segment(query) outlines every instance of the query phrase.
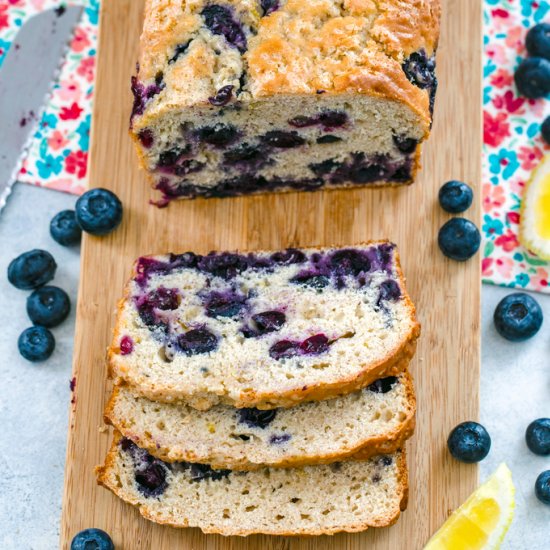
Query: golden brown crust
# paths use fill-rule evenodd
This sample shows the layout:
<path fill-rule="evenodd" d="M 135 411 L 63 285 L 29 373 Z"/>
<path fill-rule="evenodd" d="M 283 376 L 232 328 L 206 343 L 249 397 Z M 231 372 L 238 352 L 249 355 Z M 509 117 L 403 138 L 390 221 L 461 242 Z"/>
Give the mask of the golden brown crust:
<path fill-rule="evenodd" d="M 216 395 L 216 401 L 201 399 L 201 406 L 197 406 L 197 400 L 200 396 L 183 394 L 154 386 L 134 383 L 118 359 L 121 320 L 123 305 L 130 293 L 129 283 L 125 286 L 124 297 L 118 303 L 113 339 L 108 352 L 109 376 L 115 379 L 115 383 L 127 385 L 133 393 L 143 396 L 155 401 L 166 402 L 184 401 L 197 408 L 207 409 L 217 403 L 232 405 L 238 408 L 255 407 L 261 409 L 270 409 L 280 407 L 292 407 L 303 402 L 324 400 L 333 398 L 359 390 L 381 378 L 398 374 L 406 370 L 416 351 L 417 340 L 420 335 L 420 325 L 417 320 L 415 307 L 407 292 L 403 298 L 409 310 L 413 324 L 407 335 L 396 350 L 375 364 L 371 364 L 354 376 L 331 383 L 320 383 L 281 393 L 250 391 L 243 391 L 235 401 L 225 395 Z M 401 268 L 399 252 L 396 247 L 394 250 L 397 275 L 403 289 L 405 289 L 405 278 Z M 355 246 L 368 246 L 390 242 L 381 240 L 355 244 Z M 322 247 L 307 247 L 300 250 L 306 251 L 339 247 L 334 245 Z M 135 277 L 136 262 L 130 281 Z M 256 250 L 255 253 L 264 253 L 268 251 Z M 244 253 L 253 251 L 240 251 Z"/>
<path fill-rule="evenodd" d="M 276 462 L 264 463 L 254 463 L 247 460 L 243 457 L 237 459 L 227 455 L 222 460 L 218 457 L 199 457 L 190 449 L 176 454 L 173 449 L 163 446 L 159 446 L 152 434 L 145 432 L 136 433 L 134 429 L 126 423 L 125 419 L 114 415 L 113 411 L 119 388 L 115 387 L 105 410 L 104 417 L 105 422 L 111 425 L 124 436 L 132 440 L 142 448 L 146 449 L 150 454 L 166 462 L 200 462 L 209 464 L 215 469 L 228 469 L 240 471 L 249 471 L 267 467 L 287 468 L 321 464 L 327 464 L 344 460 L 353 456 L 362 460 L 381 454 L 391 454 L 404 447 L 405 442 L 413 435 L 415 426 L 416 400 L 412 378 L 407 371 L 401 378 L 401 383 L 405 386 L 407 403 L 409 403 L 409 410 L 405 419 L 392 431 L 376 437 L 371 438 L 354 447 L 349 447 L 341 452 L 314 456 L 283 458 Z"/>
<path fill-rule="evenodd" d="M 241 530 L 236 524 L 234 529 L 221 530 L 213 528 L 209 529 L 205 528 L 201 530 L 208 534 L 217 534 L 225 536 L 248 536 L 254 534 L 262 534 L 282 536 L 310 536 L 331 535 L 341 532 L 355 533 L 364 531 L 371 527 L 388 527 L 396 523 L 402 511 L 406 510 L 408 502 L 408 472 L 406 456 L 406 452 L 403 448 L 398 455 L 398 474 L 399 486 L 402 492 L 399 510 L 394 516 L 382 518 L 375 524 L 360 524 L 348 527 L 344 530 L 327 530 L 283 532 L 277 530 L 257 532 Z M 160 519 L 151 513 L 135 499 L 123 491 L 120 485 L 112 482 L 109 473 L 115 463 L 118 452 L 117 446 L 122 436 L 115 431 L 112 444 L 103 466 L 98 466 L 95 470 L 98 484 L 108 489 L 124 501 L 137 507 L 140 513 L 144 518 L 159 524 L 179 528 L 187 528 L 188 524 L 170 522 Z"/>
<path fill-rule="evenodd" d="M 262 18 L 259 0 L 222 0 L 221 4 L 231 6 L 236 17 L 244 27 L 254 29 L 248 35 L 247 51 L 242 53 L 236 48 L 229 46 L 222 52 L 225 75 L 218 75 L 220 44 L 203 25 L 202 11 L 207 0 L 147 0 L 141 44 L 139 79 L 145 82 L 153 81 L 159 73 L 163 73 L 166 89 L 150 103 L 136 126 L 142 128 L 164 112 L 185 107 L 205 105 L 221 86 L 238 82 L 241 70 L 247 72 L 246 100 L 252 101 L 275 95 L 310 95 L 321 89 L 328 94 L 360 93 L 402 102 L 418 115 L 427 136 L 430 127 L 429 91 L 420 89 L 408 80 L 402 69 L 402 62 L 413 52 L 424 50 L 430 57 L 435 51 L 439 35 L 440 0 L 317 0 L 310 2 L 299 0 L 281 0 L 279 9 Z M 169 64 L 177 45 L 191 43 L 184 58 Z"/>

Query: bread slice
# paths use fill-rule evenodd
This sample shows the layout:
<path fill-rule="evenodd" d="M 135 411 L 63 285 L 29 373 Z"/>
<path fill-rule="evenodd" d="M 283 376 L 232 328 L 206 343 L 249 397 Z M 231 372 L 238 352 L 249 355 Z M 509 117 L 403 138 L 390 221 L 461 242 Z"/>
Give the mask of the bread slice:
<path fill-rule="evenodd" d="M 407 293 L 395 245 L 384 241 L 347 248 L 316 248 L 243 254 L 225 253 L 165 255 L 139 258 L 120 304 L 114 337 L 109 354 L 112 375 L 132 388 L 133 392 L 157 401 L 185 401 L 197 409 L 207 409 L 218 403 L 264 409 L 293 406 L 304 401 L 327 399 L 357 390 L 380 378 L 404 371 L 414 353 L 419 330 L 414 307 Z"/>
<path fill-rule="evenodd" d="M 250 472 L 232 472 L 228 470 L 215 470 L 203 465 L 183 463 L 168 464 L 154 458 L 127 439 L 116 434 L 104 466 L 97 468 L 98 482 L 108 488 L 125 501 L 138 507 L 141 514 L 151 521 L 176 527 L 199 527 L 203 532 L 242 536 L 257 533 L 276 535 L 316 535 L 363 531 L 370 527 L 384 527 L 394 523 L 407 505 L 408 477 L 404 452 L 379 456 L 365 461 L 357 460 L 327 465 L 285 469 L 266 469 Z"/>
<path fill-rule="evenodd" d="M 406 372 L 399 376 L 382 379 L 362 390 L 335 399 L 305 403 L 292 408 L 263 411 L 256 409 L 237 409 L 224 405 L 218 405 L 206 411 L 199 411 L 184 404 L 163 404 L 133 395 L 126 387 L 116 386 L 106 411 L 106 420 L 125 436 L 156 457 L 169 462 L 183 461 L 205 463 L 215 468 L 226 468 L 234 470 L 252 470 L 263 466 L 284 467 L 335 462 L 360 452 L 362 458 L 397 451 L 412 434 L 415 420 L 415 398 L 411 376 Z"/>

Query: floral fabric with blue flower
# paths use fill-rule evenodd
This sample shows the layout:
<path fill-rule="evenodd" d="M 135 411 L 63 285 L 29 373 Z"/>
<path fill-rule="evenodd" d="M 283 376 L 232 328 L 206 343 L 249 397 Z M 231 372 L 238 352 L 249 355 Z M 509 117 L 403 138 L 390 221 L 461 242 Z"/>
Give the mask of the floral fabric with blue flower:
<path fill-rule="evenodd" d="M 483 215 L 482 228 L 484 236 L 482 267 L 483 281 L 504 286 L 550 293 L 550 263 L 541 260 L 522 247 L 518 240 L 521 200 L 526 182 L 544 154 L 550 152 L 550 147 L 541 139 L 540 126 L 546 116 L 550 116 L 550 103 L 549 99 L 529 100 L 518 96 L 513 79 L 514 71 L 521 59 L 527 56 L 524 43 L 527 30 L 537 23 L 548 20 L 550 13 L 550 3 L 530 0 L 484 0 L 484 105 L 483 112 L 484 134 L 483 175 Z"/>
<path fill-rule="evenodd" d="M 93 87 L 95 72 L 95 56 L 97 45 L 97 28 L 99 12 L 99 0 L 80 0 L 71 3 L 84 5 L 85 9 L 81 21 L 76 27 L 58 78 L 53 87 L 52 93 L 39 120 L 34 137 L 23 161 L 18 177 L 19 181 L 72 193 L 79 194 L 85 190 L 86 180 Z M 60 0 L 10 0 L 6 2 L 0 1 L 0 67 L 19 29 L 27 19 L 41 11 L 59 6 Z"/>

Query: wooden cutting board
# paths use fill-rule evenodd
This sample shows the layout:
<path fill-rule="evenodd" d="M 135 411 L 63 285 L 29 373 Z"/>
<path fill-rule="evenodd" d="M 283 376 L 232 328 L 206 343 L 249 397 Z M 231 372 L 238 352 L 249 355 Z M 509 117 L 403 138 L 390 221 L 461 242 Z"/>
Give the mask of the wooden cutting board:
<path fill-rule="evenodd" d="M 465 180 L 474 186 L 477 200 L 466 216 L 478 223 L 480 216 L 481 92 L 481 0 L 443 0 L 443 17 L 437 71 L 440 82 L 433 132 L 423 154 L 423 169 L 416 184 L 404 189 L 334 191 L 216 200 L 179 201 L 162 210 L 147 203 L 154 195 L 137 169 L 135 153 L 127 132 L 131 100 L 128 82 L 135 66 L 142 16 L 143 0 L 102 0 L 101 27 L 90 163 L 90 185 L 110 188 L 121 198 L 125 209 L 123 224 L 116 232 L 104 238 L 84 237 L 74 356 L 75 393 L 70 418 L 61 538 L 61 546 L 67 549 L 74 534 L 86 527 L 100 527 L 112 535 L 117 549 L 250 550 L 357 550 L 367 548 L 379 550 L 419 550 L 455 507 L 459 505 L 477 485 L 477 468 L 451 460 L 446 449 L 446 436 L 457 422 L 477 418 L 480 353 L 480 274 L 479 257 L 464 264 L 444 259 L 437 246 L 437 231 L 449 217 L 438 207 L 437 192 L 442 183 L 451 178 Z M 395 527 L 361 534 L 305 539 L 254 536 L 246 539 L 202 535 L 198 529 L 180 530 L 158 526 L 144 520 L 137 511 L 95 484 L 94 467 L 102 462 L 112 436 L 102 423 L 102 411 L 110 388 L 106 378 L 105 352 L 110 340 L 115 306 L 135 258 L 143 254 L 192 250 L 202 253 L 215 249 L 258 249 L 338 243 L 349 244 L 386 236 L 399 245 L 411 295 L 416 302 L 423 330 L 416 357 L 411 366 L 418 392 L 418 418 L 416 435 L 408 445 L 411 480 L 409 507 Z"/>

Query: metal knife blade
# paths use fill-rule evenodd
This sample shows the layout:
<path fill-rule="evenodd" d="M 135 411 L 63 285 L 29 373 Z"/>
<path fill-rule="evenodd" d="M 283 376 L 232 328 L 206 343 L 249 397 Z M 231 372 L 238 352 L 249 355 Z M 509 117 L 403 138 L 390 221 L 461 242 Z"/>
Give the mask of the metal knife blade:
<path fill-rule="evenodd" d="M 40 115 L 57 71 L 61 67 L 62 56 L 83 10 L 82 5 L 48 10 L 34 16 L 25 23 L 14 40 L 0 69 L 0 210 L 4 207 L 14 182 L 21 157 L 40 119 Z"/>

